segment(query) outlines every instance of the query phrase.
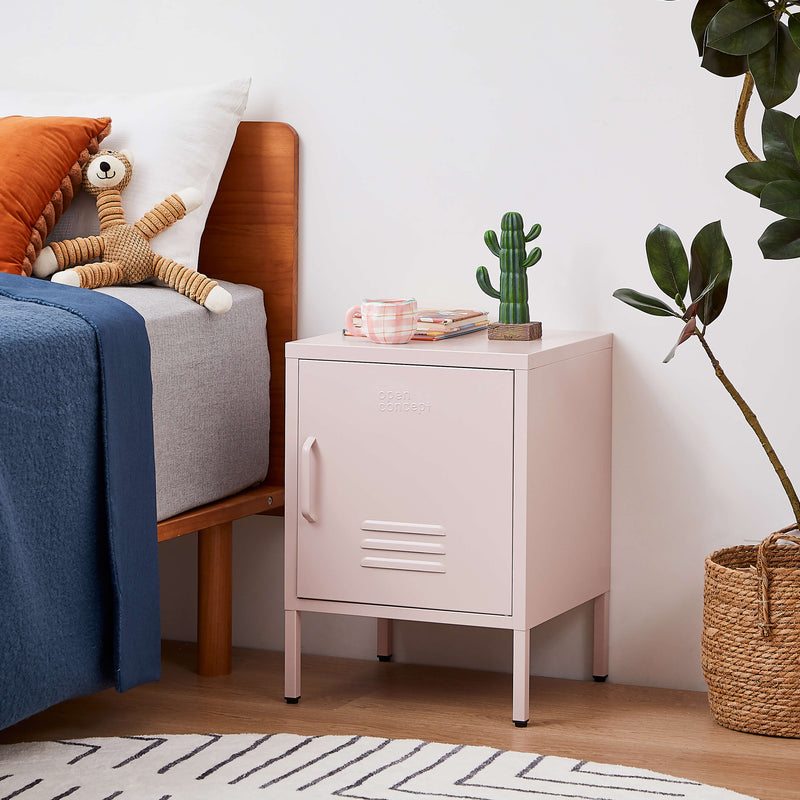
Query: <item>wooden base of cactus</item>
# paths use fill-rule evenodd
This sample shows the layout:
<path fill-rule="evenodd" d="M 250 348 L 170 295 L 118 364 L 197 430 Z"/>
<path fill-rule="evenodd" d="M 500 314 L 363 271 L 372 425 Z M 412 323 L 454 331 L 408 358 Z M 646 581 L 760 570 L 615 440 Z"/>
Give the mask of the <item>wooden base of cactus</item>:
<path fill-rule="evenodd" d="M 528 323 L 490 323 L 488 329 L 488 338 L 491 340 L 506 340 L 529 341 L 538 339 L 542 337 L 542 322 L 530 322 Z"/>

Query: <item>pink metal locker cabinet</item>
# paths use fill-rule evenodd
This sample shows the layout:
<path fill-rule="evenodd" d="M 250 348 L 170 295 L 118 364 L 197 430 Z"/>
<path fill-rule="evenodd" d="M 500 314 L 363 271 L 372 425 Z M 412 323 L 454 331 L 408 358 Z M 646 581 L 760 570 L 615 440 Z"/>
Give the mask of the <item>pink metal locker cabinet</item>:
<path fill-rule="evenodd" d="M 414 342 L 396 347 L 333 334 L 287 343 L 286 508 L 286 699 L 295 703 L 300 695 L 300 613 L 305 610 L 371 616 L 380 620 L 379 656 L 391 653 L 391 618 L 505 628 L 514 631 L 512 719 L 520 726 L 528 724 L 530 628 L 588 600 L 595 600 L 595 677 L 607 675 L 610 505 L 611 335 L 551 332 L 536 342 L 499 342 L 478 333 L 439 342 Z"/>

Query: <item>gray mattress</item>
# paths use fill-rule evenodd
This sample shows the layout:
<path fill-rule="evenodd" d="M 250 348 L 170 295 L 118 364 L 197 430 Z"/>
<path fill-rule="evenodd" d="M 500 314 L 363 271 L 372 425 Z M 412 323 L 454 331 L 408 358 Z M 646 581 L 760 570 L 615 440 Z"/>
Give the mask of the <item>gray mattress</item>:
<path fill-rule="evenodd" d="M 263 298 L 259 288 L 220 282 L 233 295 L 233 308 L 221 315 L 213 314 L 169 288 L 152 285 L 98 289 L 122 300 L 142 314 L 150 338 L 157 504 L 158 521 L 198 506 L 227 496 L 265 479 L 268 463 L 270 369 Z"/>

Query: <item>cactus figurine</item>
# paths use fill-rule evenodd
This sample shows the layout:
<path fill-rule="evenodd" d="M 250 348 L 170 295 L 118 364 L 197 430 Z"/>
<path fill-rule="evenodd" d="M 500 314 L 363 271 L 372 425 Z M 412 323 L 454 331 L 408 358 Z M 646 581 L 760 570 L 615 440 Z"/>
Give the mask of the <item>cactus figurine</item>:
<path fill-rule="evenodd" d="M 485 265 L 477 268 L 476 277 L 480 288 L 488 295 L 500 300 L 499 323 L 489 327 L 489 338 L 502 339 L 535 339 L 541 337 L 541 323 L 531 323 L 529 314 L 527 269 L 537 263 L 541 257 L 541 250 L 538 246 L 526 254 L 526 244 L 538 237 L 542 227 L 536 223 L 525 235 L 522 216 L 516 212 L 508 212 L 502 217 L 500 242 L 492 229 L 485 232 L 484 239 L 490 251 L 500 259 L 500 291 L 496 290 L 492 285 Z"/>

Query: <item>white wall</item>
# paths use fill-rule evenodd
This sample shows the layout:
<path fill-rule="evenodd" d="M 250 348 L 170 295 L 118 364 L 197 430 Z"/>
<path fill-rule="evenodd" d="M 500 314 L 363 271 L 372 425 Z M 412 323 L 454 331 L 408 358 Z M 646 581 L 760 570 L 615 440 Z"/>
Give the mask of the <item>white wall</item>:
<path fill-rule="evenodd" d="M 476 265 L 493 263 L 481 236 L 510 208 L 542 224 L 543 259 L 531 273 L 532 312 L 547 328 L 608 330 L 615 333 L 613 535 L 610 679 L 620 682 L 703 689 L 699 660 L 704 555 L 718 547 L 758 538 L 792 520 L 790 509 L 764 455 L 694 341 L 669 365 L 660 364 L 679 331 L 674 320 L 641 316 L 610 297 L 620 285 L 652 291 L 643 248 L 646 232 L 661 221 L 690 239 L 704 223 L 722 218 L 735 257 L 728 307 L 708 337 L 730 376 L 754 407 L 791 473 L 800 474 L 793 349 L 800 332 L 792 295 L 800 286 L 800 270 L 795 263 L 763 262 L 755 242 L 771 216 L 722 178 L 739 161 L 731 126 L 740 81 L 714 77 L 699 68 L 689 30 L 692 0 L 573 0 L 569 4 L 539 0 L 294 0 L 174 1 L 97 5 L 73 1 L 4 3 L 0 86 L 119 85 L 127 88 L 185 84 L 246 74 L 254 78 L 247 118 L 285 120 L 299 131 L 302 155 L 300 332 L 308 336 L 340 327 L 344 310 L 364 294 L 414 294 L 423 304 L 488 305 L 473 279 Z M 236 525 L 235 638 L 239 645 L 282 648 L 281 531 L 277 520 L 255 518 Z M 509 670 L 510 636 L 498 632 L 406 624 L 398 630 L 398 659 Z M 582 679 L 590 674 L 590 613 L 585 606 L 543 626 L 534 633 L 533 672 Z M 193 543 L 183 540 L 161 546 L 166 636 L 193 638 Z M 371 622 L 306 615 L 305 650 L 374 658 Z"/>

